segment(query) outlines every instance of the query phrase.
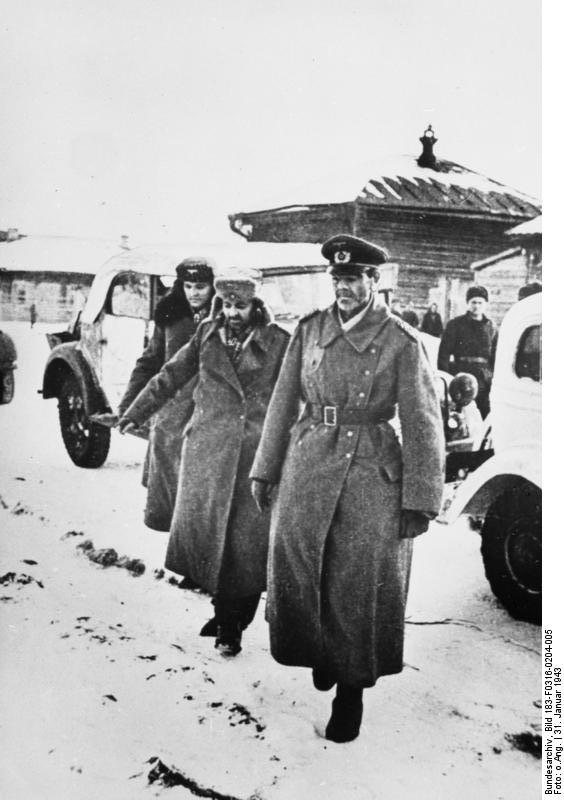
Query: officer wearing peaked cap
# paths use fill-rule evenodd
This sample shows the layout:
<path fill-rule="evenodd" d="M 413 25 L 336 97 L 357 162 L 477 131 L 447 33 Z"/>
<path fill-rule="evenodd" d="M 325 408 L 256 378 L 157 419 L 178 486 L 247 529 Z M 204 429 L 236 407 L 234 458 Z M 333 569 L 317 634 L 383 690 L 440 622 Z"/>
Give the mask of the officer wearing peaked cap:
<path fill-rule="evenodd" d="M 357 737 L 362 719 L 362 689 L 373 686 L 379 676 L 402 672 L 404 619 L 413 537 L 425 531 L 441 505 L 444 444 L 441 419 L 431 368 L 417 333 L 377 300 L 378 266 L 389 258 L 384 248 L 345 233 L 327 240 L 322 247 L 333 282 L 335 304 L 302 320 L 293 334 L 269 407 L 251 474 L 253 495 L 260 508 L 267 508 L 278 484 L 271 517 L 267 609 L 272 654 L 282 665 L 311 667 L 314 686 L 321 691 L 337 686 L 325 737 L 340 743 Z M 401 427 L 402 444 L 390 423 L 397 410 Z"/>

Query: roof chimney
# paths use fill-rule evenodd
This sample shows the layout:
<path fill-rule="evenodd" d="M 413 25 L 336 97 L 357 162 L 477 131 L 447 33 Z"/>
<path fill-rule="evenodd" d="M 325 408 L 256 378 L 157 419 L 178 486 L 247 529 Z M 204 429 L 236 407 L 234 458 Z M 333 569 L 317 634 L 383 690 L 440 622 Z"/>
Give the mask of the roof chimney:
<path fill-rule="evenodd" d="M 421 167 L 436 168 L 436 157 L 433 151 L 434 144 L 438 141 L 435 137 L 431 124 L 429 124 L 428 128 L 424 131 L 423 135 L 419 140 L 423 146 L 423 150 L 416 163 Z"/>
<path fill-rule="evenodd" d="M 121 235 L 120 240 L 120 247 L 123 249 L 129 250 L 130 249 L 129 244 L 129 236 L 127 235 Z"/>

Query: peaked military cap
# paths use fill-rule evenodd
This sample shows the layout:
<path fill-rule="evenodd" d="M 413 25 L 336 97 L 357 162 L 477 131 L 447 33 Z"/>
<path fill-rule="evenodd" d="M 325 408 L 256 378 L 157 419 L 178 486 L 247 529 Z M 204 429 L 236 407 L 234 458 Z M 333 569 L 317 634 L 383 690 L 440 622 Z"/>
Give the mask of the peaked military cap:
<path fill-rule="evenodd" d="M 176 272 L 179 280 L 192 282 L 213 283 L 214 275 L 212 263 L 206 259 L 200 258 L 185 258 L 176 268 Z"/>
<path fill-rule="evenodd" d="M 336 271 L 354 274 L 368 270 L 377 272 L 376 267 L 389 260 L 389 254 L 385 249 L 366 240 L 349 234 L 338 234 L 325 241 L 321 249 L 322 255 L 330 262 L 328 270 L 331 274 Z"/>

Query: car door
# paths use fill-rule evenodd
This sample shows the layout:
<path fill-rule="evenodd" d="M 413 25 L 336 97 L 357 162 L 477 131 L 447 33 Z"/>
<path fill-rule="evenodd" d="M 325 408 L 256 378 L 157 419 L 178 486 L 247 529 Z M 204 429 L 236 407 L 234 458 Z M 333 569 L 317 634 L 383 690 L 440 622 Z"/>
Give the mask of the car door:
<path fill-rule="evenodd" d="M 101 380 L 104 391 L 113 410 L 115 411 L 124 392 L 135 364 L 149 340 L 153 324 L 150 320 L 151 300 L 151 278 L 147 274 L 131 271 L 119 273 L 114 279 L 108 291 L 104 313 L 101 320 L 100 340 L 101 350 Z"/>

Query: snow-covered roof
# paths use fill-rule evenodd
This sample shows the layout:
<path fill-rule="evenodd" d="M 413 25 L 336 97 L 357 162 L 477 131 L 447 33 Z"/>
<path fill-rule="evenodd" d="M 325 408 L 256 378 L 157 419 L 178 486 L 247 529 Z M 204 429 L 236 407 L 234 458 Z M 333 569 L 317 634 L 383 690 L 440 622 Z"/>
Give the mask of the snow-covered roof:
<path fill-rule="evenodd" d="M 263 205 L 263 210 L 277 210 L 281 212 L 318 205 L 344 203 L 353 201 L 391 207 L 421 208 L 509 215 L 520 217 L 539 213 L 540 205 L 537 199 L 448 160 L 438 159 L 434 168 L 419 166 L 415 155 L 398 155 L 375 161 L 370 161 L 355 165 L 345 172 L 341 172 L 277 195 Z"/>
<path fill-rule="evenodd" d="M 524 222 L 505 232 L 507 236 L 523 236 L 542 235 L 542 214 L 532 219 Z"/>
<path fill-rule="evenodd" d="M 73 272 L 93 275 L 105 261 L 120 250 L 118 242 L 103 239 L 70 237 L 66 236 L 30 235 L 11 242 L 0 242 L 0 270 L 21 271 Z"/>
<path fill-rule="evenodd" d="M 479 271 L 487 267 L 500 262 L 523 254 L 523 248 L 520 246 L 515 246 L 483 259 L 475 261 L 470 264 L 472 270 Z"/>

